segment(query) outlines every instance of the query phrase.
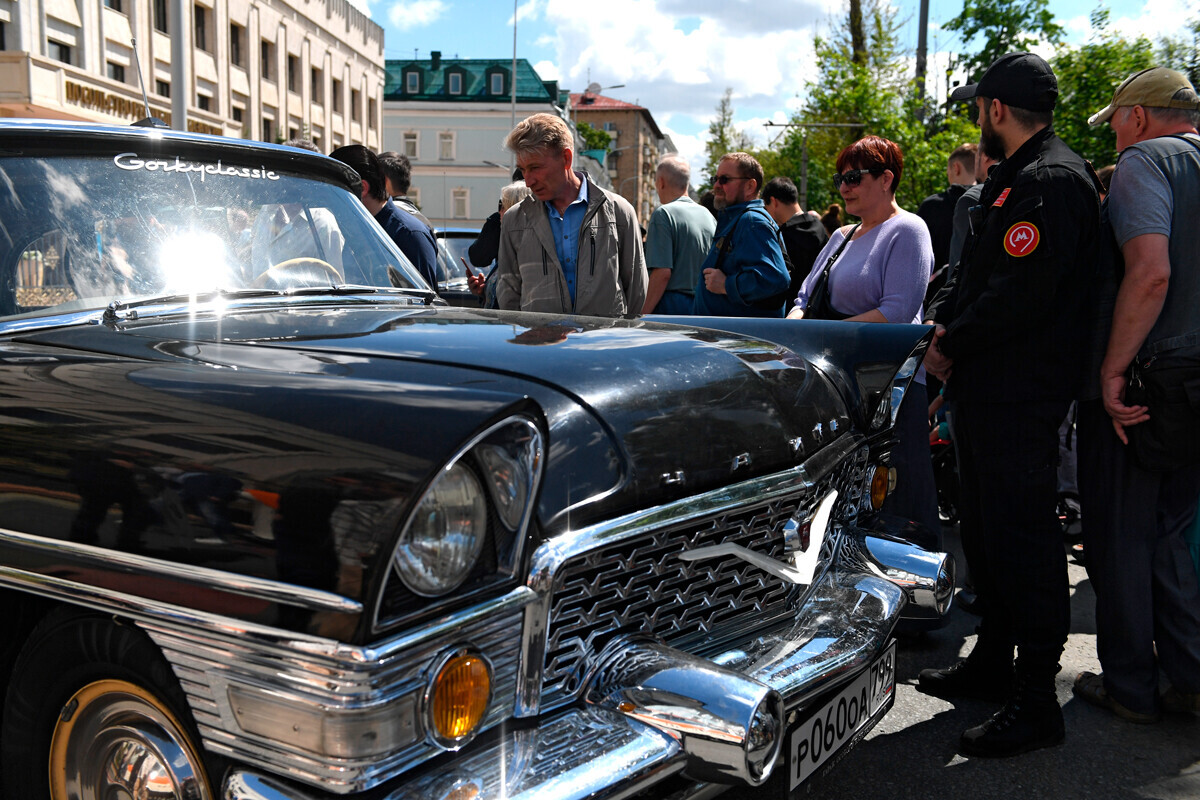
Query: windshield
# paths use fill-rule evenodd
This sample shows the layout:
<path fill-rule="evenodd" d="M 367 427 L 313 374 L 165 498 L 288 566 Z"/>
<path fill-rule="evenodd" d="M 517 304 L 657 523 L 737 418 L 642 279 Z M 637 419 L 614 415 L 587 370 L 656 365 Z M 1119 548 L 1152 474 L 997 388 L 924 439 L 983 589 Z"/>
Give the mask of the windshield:
<path fill-rule="evenodd" d="M 475 235 L 457 235 L 438 232 L 437 236 L 439 281 L 465 280 L 468 274 L 462 260 L 468 258 L 468 249 L 475 240 Z"/>
<path fill-rule="evenodd" d="M 214 291 L 279 290 L 346 285 L 426 289 L 424 281 L 355 197 L 340 186 L 251 164 L 188 161 L 172 157 L 146 157 L 129 152 L 118 156 L 0 157 L 0 316 L 36 315 L 102 308 L 113 302 Z"/>

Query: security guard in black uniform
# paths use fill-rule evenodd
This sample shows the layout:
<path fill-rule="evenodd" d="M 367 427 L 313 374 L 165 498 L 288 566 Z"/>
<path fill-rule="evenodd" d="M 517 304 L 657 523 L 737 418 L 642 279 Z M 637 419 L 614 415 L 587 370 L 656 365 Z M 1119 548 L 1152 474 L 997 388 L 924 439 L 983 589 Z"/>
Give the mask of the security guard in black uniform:
<path fill-rule="evenodd" d="M 1007 756 L 1059 743 L 1064 737 L 1063 717 L 1055 695 L 1055 677 L 1069 629 L 1069 593 L 1065 555 L 1056 514 L 1058 429 L 1080 384 L 1085 335 L 1085 308 L 1099 243 L 1099 184 L 1089 166 L 1054 134 L 1051 125 L 1058 92 L 1056 79 L 1047 62 L 1032 53 L 1011 53 L 996 60 L 978 83 L 956 89 L 950 100 L 975 99 L 980 112 L 981 144 L 986 154 L 1002 161 L 992 169 L 978 205 L 971 212 L 972 228 L 957 271 L 932 302 L 925 316 L 938 327 L 925 363 L 928 371 L 947 381 L 946 398 L 952 405 L 962 487 L 961 524 L 964 550 L 982 609 L 978 642 L 968 658 L 946 669 L 925 669 L 919 677 L 920 690 L 943 697 L 973 696 L 1006 701 L 1002 711 L 963 734 L 959 750 L 967 755 Z"/>

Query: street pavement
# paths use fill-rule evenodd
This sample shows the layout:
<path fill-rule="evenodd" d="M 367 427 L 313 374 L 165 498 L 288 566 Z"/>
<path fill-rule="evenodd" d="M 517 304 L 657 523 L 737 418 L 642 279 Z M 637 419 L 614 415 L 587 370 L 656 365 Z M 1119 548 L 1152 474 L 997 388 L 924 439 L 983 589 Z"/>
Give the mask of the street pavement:
<path fill-rule="evenodd" d="M 1101 671 L 1095 649 L 1094 595 L 1085 569 L 1072 561 L 1069 571 L 1072 594 L 1072 625 L 1056 686 L 1066 721 L 1067 738 L 1063 745 L 1008 759 L 965 758 L 955 752 L 961 731 L 983 721 L 999 707 L 982 701 L 945 701 L 916 691 L 916 677 L 922 668 L 946 666 L 971 650 L 976 618 L 956 607 L 946 628 L 899 641 L 896 702 L 892 711 L 828 776 L 809 789 L 811 799 L 890 800 L 944 798 L 956 800 L 986 800 L 992 798 L 1045 798 L 1055 800 L 1197 800 L 1200 796 L 1200 719 L 1189 716 L 1168 716 L 1155 725 L 1132 725 L 1073 696 L 1071 683 L 1081 670 Z M 963 564 L 956 531 L 946 528 L 946 543 Z"/>

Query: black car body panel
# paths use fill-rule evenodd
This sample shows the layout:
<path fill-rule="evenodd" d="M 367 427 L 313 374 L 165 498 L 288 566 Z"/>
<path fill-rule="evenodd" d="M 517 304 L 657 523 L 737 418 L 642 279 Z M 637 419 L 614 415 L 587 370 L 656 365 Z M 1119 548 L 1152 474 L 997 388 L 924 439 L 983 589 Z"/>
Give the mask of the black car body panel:
<path fill-rule="evenodd" d="M 432 294 L 351 193 L 356 177 L 340 163 L 301 150 L 161 131 L 0 123 L 0 595 L 14 609 L 0 673 L 20 686 L 39 682 L 23 668 L 43 626 L 66 619 L 135 640 L 170 680 L 75 654 L 99 678 L 132 675 L 172 713 L 137 712 L 131 747 L 103 752 L 123 765 L 166 739 L 190 743 L 160 764 L 187 797 L 206 768 L 209 793 L 233 800 L 300 800 L 349 794 L 369 798 L 508 796 L 521 786 L 546 798 L 626 796 L 643 788 L 705 794 L 712 782 L 759 786 L 788 758 L 786 720 L 807 718 L 871 679 L 870 707 L 836 745 L 849 747 L 890 708 L 894 673 L 889 639 L 906 603 L 934 622 L 947 611 L 954 569 L 946 556 L 913 546 L 900 527 L 871 528 L 888 472 L 894 414 L 931 334 L 914 326 L 703 318 L 601 319 L 449 307 Z M 33 706 L 48 720 L 95 698 L 68 673 Z M 442 697 L 464 681 L 480 690 L 465 728 L 444 727 Z M 33 736 L 36 763 L 51 747 L 75 747 L 72 723 Z M 85 759 L 30 776 L 101 768 Z"/>

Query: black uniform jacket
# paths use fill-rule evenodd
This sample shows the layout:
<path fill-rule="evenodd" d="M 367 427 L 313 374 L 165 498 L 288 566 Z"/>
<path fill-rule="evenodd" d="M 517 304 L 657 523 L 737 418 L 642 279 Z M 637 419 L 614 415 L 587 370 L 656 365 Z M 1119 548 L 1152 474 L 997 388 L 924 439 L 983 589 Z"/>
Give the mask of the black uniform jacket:
<path fill-rule="evenodd" d="M 1033 135 L 1013 155 L 992 169 L 978 206 L 971 210 L 972 231 L 965 244 L 959 268 L 931 304 L 925 316 L 948 328 L 940 346 L 954 361 L 946 396 L 951 399 L 990 402 L 1019 402 L 1074 399 L 1081 378 L 1085 337 L 1085 308 L 1095 266 L 1099 235 L 1098 183 L 1090 166 L 1047 128 Z"/>

